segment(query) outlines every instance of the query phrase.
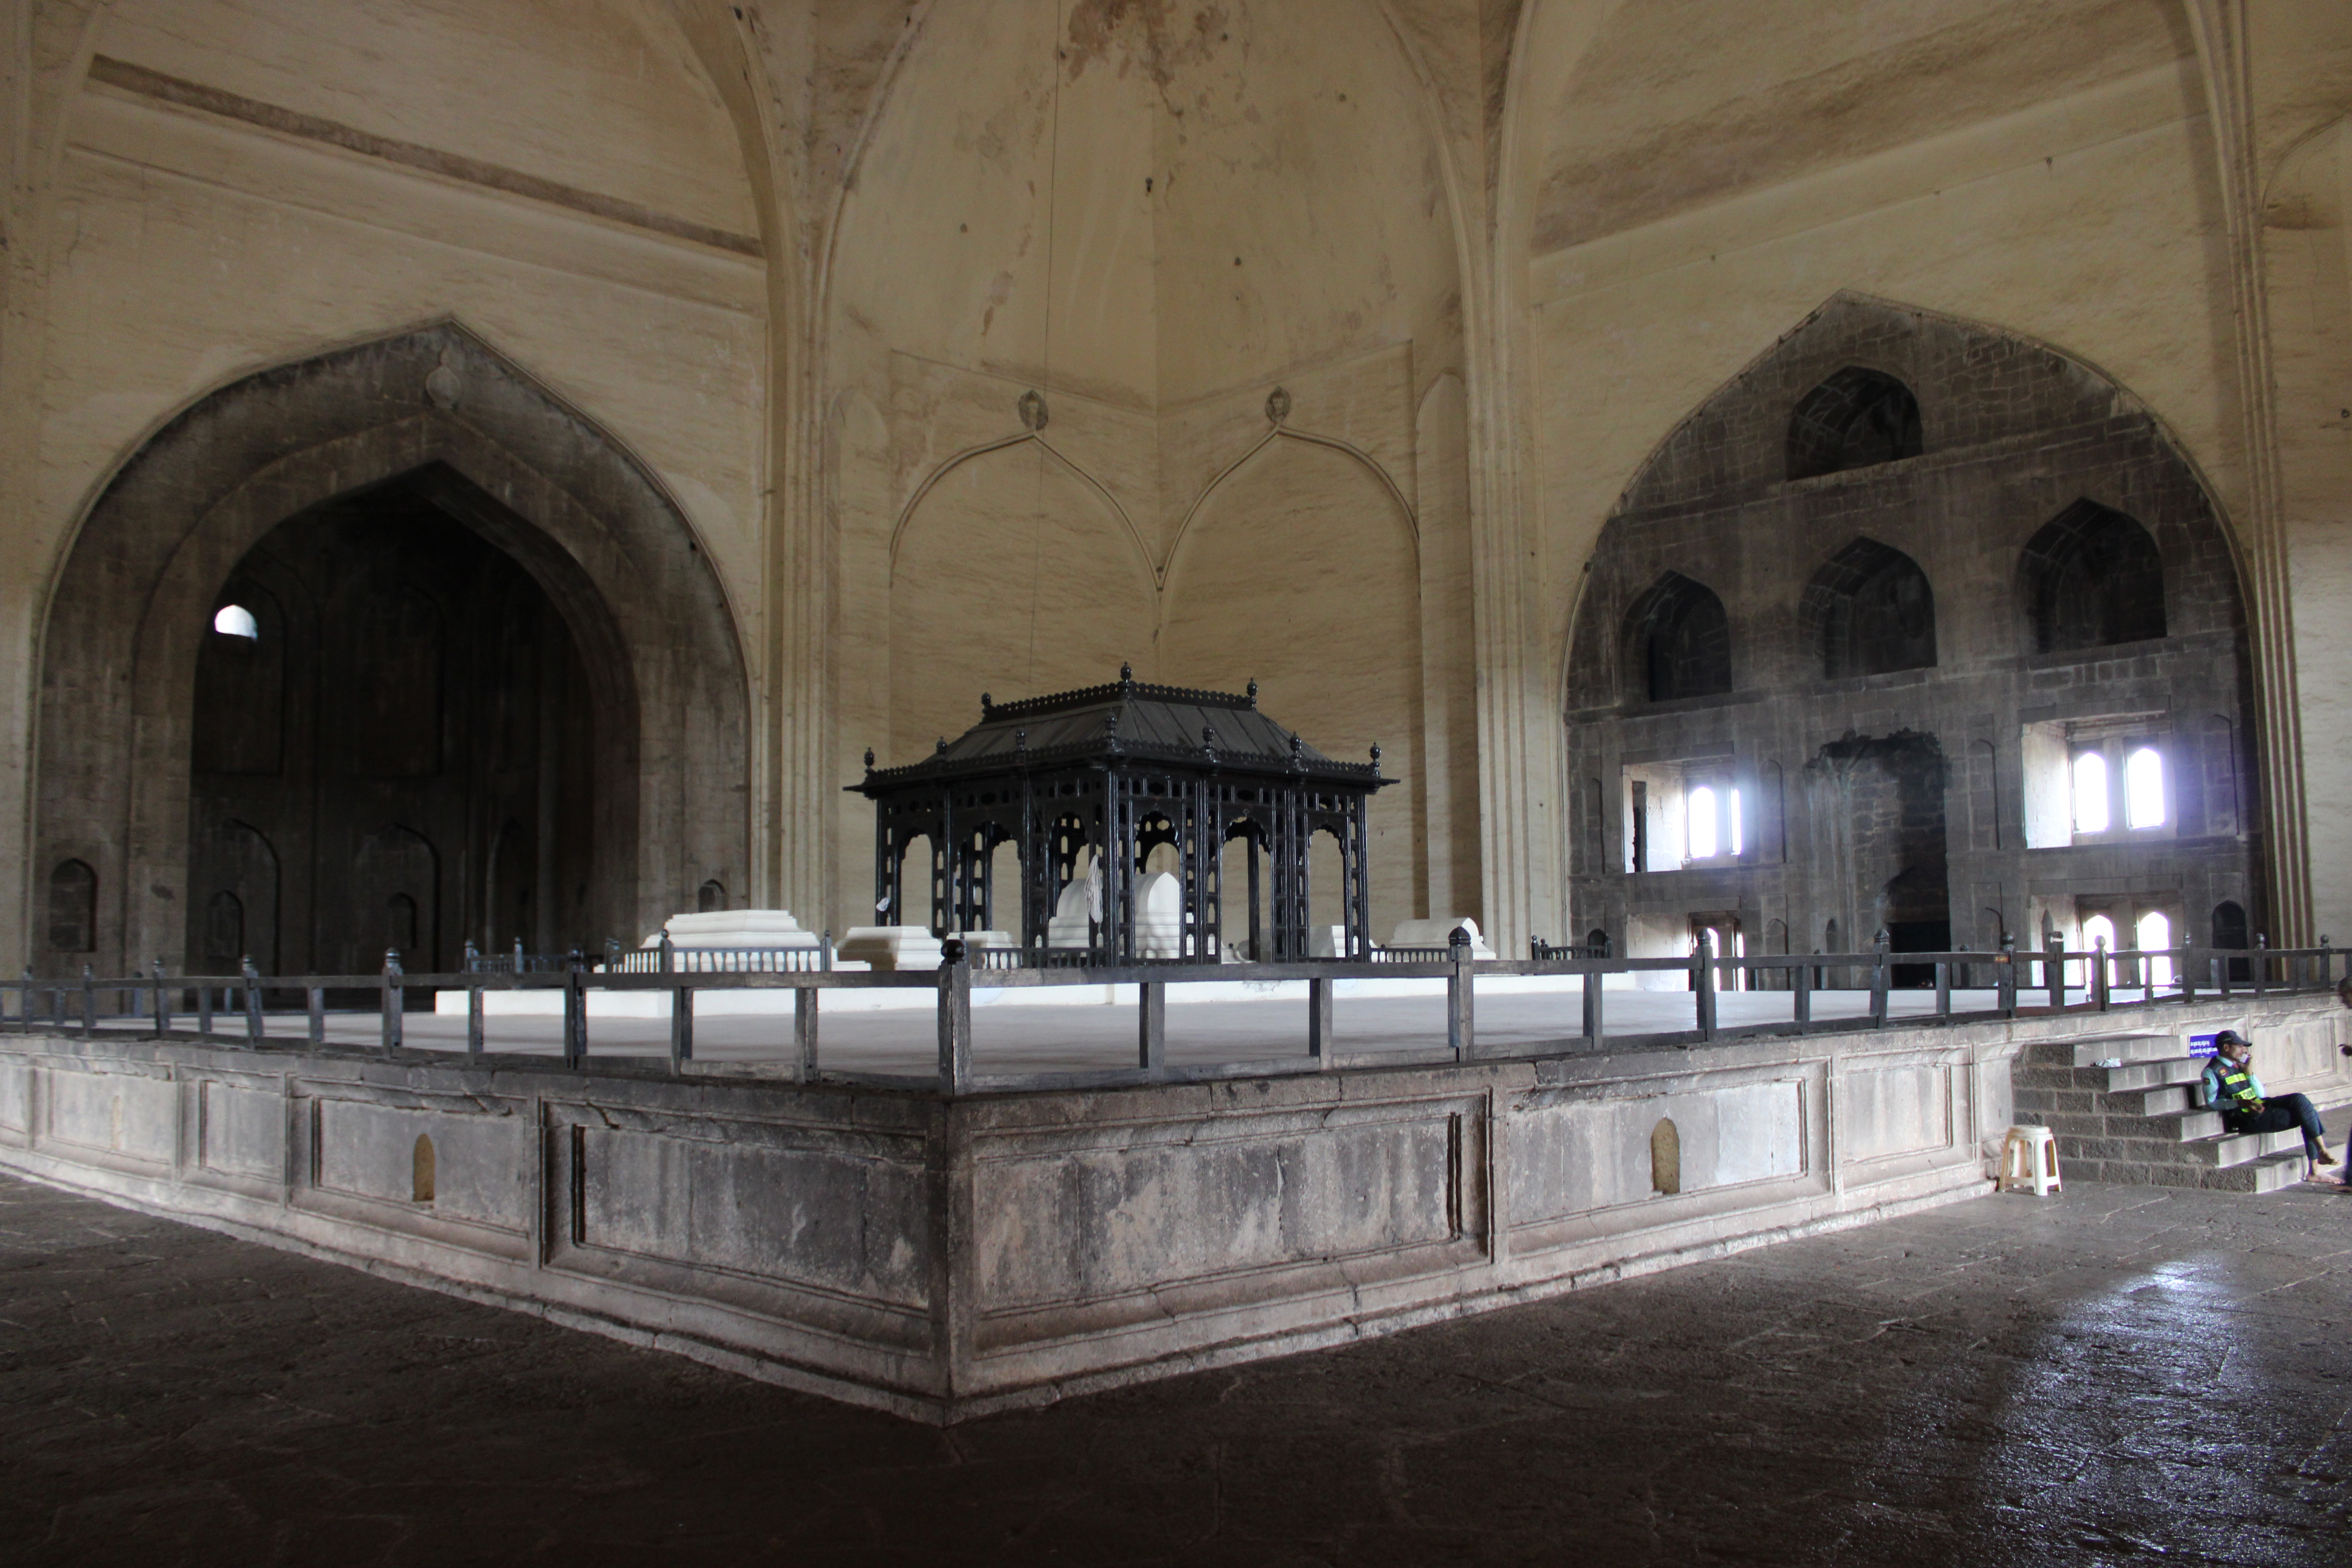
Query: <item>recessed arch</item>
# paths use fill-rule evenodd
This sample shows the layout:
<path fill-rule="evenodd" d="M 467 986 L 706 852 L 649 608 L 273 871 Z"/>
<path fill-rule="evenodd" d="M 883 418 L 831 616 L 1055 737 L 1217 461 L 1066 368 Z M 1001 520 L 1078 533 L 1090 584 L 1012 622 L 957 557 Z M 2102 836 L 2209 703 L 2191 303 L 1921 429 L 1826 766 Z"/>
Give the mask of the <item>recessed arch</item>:
<path fill-rule="evenodd" d="M 2167 635 L 2166 588 L 2162 553 L 2148 530 L 2128 515 L 2084 498 L 2068 506 L 2033 535 L 2020 558 L 2020 583 L 2035 652 L 2047 654 L 2160 638 Z"/>
<path fill-rule="evenodd" d="M 1727 694 L 1732 689 L 1731 647 L 1727 618 L 1720 598 L 1707 586 L 1676 572 L 1667 571 L 1629 609 L 1625 622 L 1623 667 L 1627 698 L 1638 701 L 1668 701 L 1691 697 Z"/>
<path fill-rule="evenodd" d="M 89 859 L 113 893 L 99 910 L 99 950 L 109 966 L 185 947 L 189 763 L 196 658 L 225 584 L 258 541 L 289 517 L 339 497 L 397 480 L 506 553 L 536 579 L 572 627 L 597 696 L 613 718 L 597 812 L 596 920 L 616 932 L 647 929 L 692 896 L 691 866 L 749 871 L 749 689 L 728 595 L 685 514 L 648 469 L 609 435 L 460 325 L 444 321 L 247 374 L 195 401 L 132 451 L 92 501 L 49 597 L 42 650 L 35 842 Z"/>
<path fill-rule="evenodd" d="M 1820 649 L 1822 674 L 1827 679 L 1883 674 L 1935 666 L 1937 656 L 1934 594 L 1924 572 L 1909 555 L 1873 539 L 1861 536 L 1840 550 L 1814 574 L 1799 603 L 1800 635 Z"/>
<path fill-rule="evenodd" d="M 1832 374 L 1799 400 L 1791 413 L 1787 440 L 1788 479 L 1797 480 L 1875 466 L 1920 455 L 1924 449 L 1919 403 L 1910 387 L 1891 374 L 1860 365 L 1847 365 Z"/>
<path fill-rule="evenodd" d="M 1062 452 L 1040 433 L 1027 432 L 976 444 L 953 454 L 929 472 L 914 489 L 894 522 L 888 546 L 888 561 L 895 569 L 908 529 L 931 491 L 958 469 L 979 458 L 1029 444 L 1036 445 L 1060 469 L 1087 488 L 1118 519 L 1137 553 L 1138 561 L 1158 584 L 1164 574 L 1133 521 L 1116 495 L 1088 470 Z"/>

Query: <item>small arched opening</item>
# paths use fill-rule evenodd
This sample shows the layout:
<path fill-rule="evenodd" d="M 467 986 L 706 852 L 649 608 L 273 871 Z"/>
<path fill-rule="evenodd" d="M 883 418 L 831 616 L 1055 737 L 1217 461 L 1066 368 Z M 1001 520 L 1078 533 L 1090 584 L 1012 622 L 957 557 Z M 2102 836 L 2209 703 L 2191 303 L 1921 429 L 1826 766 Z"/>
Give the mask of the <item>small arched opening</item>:
<path fill-rule="evenodd" d="M 60 861 L 53 869 L 48 879 L 48 945 L 53 952 L 63 953 L 86 953 L 96 950 L 98 881 L 92 867 L 77 858 Z"/>
<path fill-rule="evenodd" d="M 1920 413 L 1916 396 L 1903 382 L 1886 374 L 1859 366 L 1845 366 L 1801 398 L 1792 413 L 1788 437 L 1788 476 L 1792 481 L 1874 466 L 1920 455 L 1924 448 Z"/>
<path fill-rule="evenodd" d="M 1654 1193 L 1664 1195 L 1677 1194 L 1683 1190 L 1678 1129 L 1671 1118 L 1662 1118 L 1654 1125 L 1649 1141 L 1651 1185 Z"/>
<path fill-rule="evenodd" d="M 429 1204 L 436 1201 L 437 1178 L 437 1159 L 435 1146 L 429 1135 L 419 1133 L 412 1148 L 412 1199 L 418 1204 Z"/>
<path fill-rule="evenodd" d="M 2224 952 L 2242 952 L 2252 947 L 2250 921 L 2243 906 L 2233 900 L 2223 900 L 2216 905 L 2211 914 L 2210 924 L 2213 949 Z M 2249 982 L 2252 978 L 2251 960 L 2243 958 L 2233 958 L 2228 961 L 2229 976 L 2232 982 Z"/>

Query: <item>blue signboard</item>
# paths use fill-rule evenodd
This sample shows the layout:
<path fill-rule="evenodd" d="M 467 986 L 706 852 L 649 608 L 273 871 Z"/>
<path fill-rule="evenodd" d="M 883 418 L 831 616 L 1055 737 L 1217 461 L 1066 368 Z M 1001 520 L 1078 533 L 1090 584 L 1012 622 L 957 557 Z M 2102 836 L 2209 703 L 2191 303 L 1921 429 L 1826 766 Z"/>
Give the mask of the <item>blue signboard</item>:
<path fill-rule="evenodd" d="M 2189 1055 L 2194 1058 L 2211 1058 L 2217 1055 L 2217 1045 L 2218 1032 L 2190 1036 Z"/>

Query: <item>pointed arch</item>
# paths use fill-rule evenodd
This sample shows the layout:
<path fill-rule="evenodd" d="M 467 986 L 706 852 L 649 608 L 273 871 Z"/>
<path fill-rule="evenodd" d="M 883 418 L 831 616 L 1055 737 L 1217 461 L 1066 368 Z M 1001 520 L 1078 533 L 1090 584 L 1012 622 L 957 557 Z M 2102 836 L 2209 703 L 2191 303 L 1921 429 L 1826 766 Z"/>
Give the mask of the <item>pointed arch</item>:
<path fill-rule="evenodd" d="M 1835 553 L 1814 575 L 1801 599 L 1798 618 L 1801 637 L 1820 648 L 1824 678 L 1874 675 L 1932 667 L 1937 663 L 1934 595 L 1924 572 L 1908 554 L 1865 536 L 1857 538 Z"/>
<path fill-rule="evenodd" d="M 609 433 L 463 325 L 446 320 L 250 373 L 193 402 L 130 452 L 90 503 L 49 595 L 40 651 L 41 717 L 36 770 L 35 844 L 89 860 L 114 896 L 100 909 L 99 949 L 109 966 L 185 946 L 190 764 L 196 657 L 223 584 L 257 542 L 287 517 L 340 496 L 396 480 L 510 557 L 539 584 L 570 625 L 611 740 L 597 757 L 595 920 L 610 930 L 649 929 L 690 892 L 688 867 L 750 868 L 750 699 L 747 671 L 726 589 L 684 511 L 648 467 Z"/>
<path fill-rule="evenodd" d="M 2045 654 L 2164 637 L 2167 631 L 2165 567 L 2154 537 L 2136 519 L 2085 498 L 2068 506 L 2033 535 L 2020 557 L 2020 583 L 2035 651 Z"/>
<path fill-rule="evenodd" d="M 1656 702 L 1728 693 L 1732 689 L 1732 653 L 1727 618 L 1720 598 L 1704 584 L 1670 569 L 1631 605 L 1625 620 L 1622 668 L 1629 700 Z"/>

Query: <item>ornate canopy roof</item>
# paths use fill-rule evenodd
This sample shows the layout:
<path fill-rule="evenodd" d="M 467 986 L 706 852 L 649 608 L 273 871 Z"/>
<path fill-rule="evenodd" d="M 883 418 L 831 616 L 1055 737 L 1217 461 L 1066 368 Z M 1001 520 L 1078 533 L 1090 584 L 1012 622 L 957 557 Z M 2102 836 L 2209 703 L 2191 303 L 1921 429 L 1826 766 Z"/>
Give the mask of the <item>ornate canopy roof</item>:
<path fill-rule="evenodd" d="M 1399 781 L 1381 776 L 1377 744 L 1368 763 L 1334 761 L 1259 710 L 1255 681 L 1241 695 L 1137 682 L 1125 666 L 1118 682 L 1003 703 L 983 697 L 982 722 L 918 763 L 877 770 L 868 751 L 865 781 L 849 788 L 872 796 L 922 782 L 971 778 L 1070 764 L 1129 765 L 1139 763 L 1181 772 L 1240 773 L 1318 782 L 1369 792 Z"/>

